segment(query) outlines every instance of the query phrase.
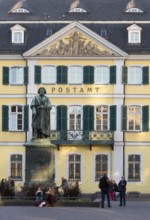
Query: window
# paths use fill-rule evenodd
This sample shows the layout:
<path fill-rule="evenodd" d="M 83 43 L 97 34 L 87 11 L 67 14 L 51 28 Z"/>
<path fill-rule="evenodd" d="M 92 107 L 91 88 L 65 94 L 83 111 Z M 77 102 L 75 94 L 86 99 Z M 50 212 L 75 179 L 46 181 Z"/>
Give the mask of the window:
<path fill-rule="evenodd" d="M 143 13 L 143 11 L 141 9 L 137 8 L 131 8 L 125 11 L 128 13 Z"/>
<path fill-rule="evenodd" d="M 68 72 L 69 70 L 69 77 L 68 75 L 69 79 L 68 80 L 70 84 L 79 84 L 83 83 L 83 68 L 80 66 L 70 66 Z"/>
<path fill-rule="evenodd" d="M 22 131 L 24 126 L 23 125 L 23 107 L 21 106 L 11 106 L 10 109 L 10 130 L 13 131 Z"/>
<path fill-rule="evenodd" d="M 106 105 L 102 106 L 96 106 L 96 117 L 95 124 L 96 122 L 95 129 L 96 130 L 100 131 L 103 130 L 108 130 L 108 114 L 109 116 L 108 112 L 109 108 L 108 110 L 108 106 L 104 106 Z"/>
<path fill-rule="evenodd" d="M 68 111 L 68 139 L 81 139 L 82 137 L 82 107 L 80 106 L 69 106 Z"/>
<path fill-rule="evenodd" d="M 47 65 L 45 66 L 43 66 L 42 69 L 42 83 L 49 84 L 55 84 L 56 82 L 56 67 L 55 66 Z"/>
<path fill-rule="evenodd" d="M 103 37 L 107 37 L 107 29 L 101 29 L 101 36 Z"/>
<path fill-rule="evenodd" d="M 81 180 L 81 155 L 75 154 L 71 154 L 73 155 L 69 155 L 69 170 L 68 174 L 69 172 L 69 178 L 67 179 L 72 180 Z"/>
<path fill-rule="evenodd" d="M 110 70 L 109 72 L 109 67 L 105 66 L 96 66 L 95 69 L 95 84 L 108 84 L 110 80 L 109 74 Z"/>
<path fill-rule="evenodd" d="M 56 107 L 54 106 L 52 106 L 52 108 L 50 112 L 50 129 L 52 130 L 56 130 Z"/>
<path fill-rule="evenodd" d="M 46 32 L 46 37 L 47 37 L 51 36 L 53 32 L 52 33 L 52 29 L 47 29 Z"/>
<path fill-rule="evenodd" d="M 18 8 L 14 10 L 13 9 L 12 13 L 29 13 L 29 11 L 27 9 L 23 8 Z"/>
<path fill-rule="evenodd" d="M 135 24 L 131 25 L 131 26 L 127 28 L 128 32 L 128 43 L 134 43 L 132 44 L 137 43 L 135 44 L 140 43 L 141 43 L 141 32 L 142 28 L 141 28 Z"/>
<path fill-rule="evenodd" d="M 22 180 L 22 155 L 17 154 L 15 155 L 11 155 L 10 160 L 10 165 L 11 163 L 10 168 L 10 175 L 12 179 L 17 180 Z"/>
<path fill-rule="evenodd" d="M 131 66 L 133 67 L 128 67 L 128 84 L 142 84 L 142 68 L 141 67 Z"/>
<path fill-rule="evenodd" d="M 134 182 L 138 181 L 137 182 L 141 180 L 141 157 L 140 155 L 132 154 L 134 155 L 129 155 L 128 158 L 128 181 Z"/>
<path fill-rule="evenodd" d="M 141 129 L 141 107 L 139 106 L 128 106 L 128 116 L 127 125 L 127 129 L 130 131 L 140 131 Z"/>
<path fill-rule="evenodd" d="M 11 84 L 23 84 L 24 82 L 24 68 L 22 67 L 11 67 L 10 72 L 10 80 Z"/>
<path fill-rule="evenodd" d="M 73 12 L 77 13 L 76 12 L 82 13 L 86 13 L 87 11 L 81 8 L 74 8 L 69 11 L 70 12 L 72 13 Z"/>
<path fill-rule="evenodd" d="M 95 158 L 95 181 L 99 181 L 99 180 L 103 175 L 108 173 L 108 155 L 100 154 L 98 155 L 96 155 Z"/>
<path fill-rule="evenodd" d="M 12 43 L 19 44 L 23 44 L 24 42 L 24 36 L 25 28 L 19 25 L 16 25 L 11 28 L 10 29 L 12 33 Z"/>

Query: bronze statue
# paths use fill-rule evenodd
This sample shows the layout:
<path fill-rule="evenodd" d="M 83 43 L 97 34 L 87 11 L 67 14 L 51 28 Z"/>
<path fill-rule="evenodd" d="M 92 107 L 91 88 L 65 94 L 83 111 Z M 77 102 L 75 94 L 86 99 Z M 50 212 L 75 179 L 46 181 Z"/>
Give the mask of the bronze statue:
<path fill-rule="evenodd" d="M 33 138 L 46 138 L 50 136 L 50 111 L 52 107 L 52 106 L 49 99 L 45 96 L 46 92 L 46 90 L 44 87 L 40 87 L 38 90 L 39 95 L 34 97 L 31 104 L 32 114 L 32 122 L 33 134 Z"/>

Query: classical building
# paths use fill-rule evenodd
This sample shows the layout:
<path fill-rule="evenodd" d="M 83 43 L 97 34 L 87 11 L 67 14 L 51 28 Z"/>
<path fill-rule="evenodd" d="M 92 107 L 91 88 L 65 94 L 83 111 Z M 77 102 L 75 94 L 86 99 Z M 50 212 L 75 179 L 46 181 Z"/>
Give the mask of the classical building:
<path fill-rule="evenodd" d="M 15 180 L 16 186 L 21 187 L 28 179 L 28 162 L 27 157 L 29 153 L 26 144 L 32 139 L 32 121 L 31 102 L 40 87 L 45 87 L 47 94 L 53 106 L 51 112 L 50 132 L 51 142 L 55 144 L 54 157 L 55 183 L 60 186 L 62 175 L 72 182 L 79 180 L 81 191 L 85 193 L 92 193 L 98 190 L 98 180 L 106 171 L 109 177 L 119 181 L 122 175 L 126 177 L 128 184 L 127 191 L 138 191 L 142 193 L 149 193 L 150 171 L 149 157 L 150 153 L 149 108 L 150 98 L 149 70 L 150 62 L 150 2 L 146 0 L 126 0 L 122 1 L 114 0 L 66 0 L 62 1 L 54 0 L 0 0 L 0 7 L 0 100 L 0 169 L 0 179 L 10 176 Z M 42 152 L 30 158 L 34 164 L 42 163 L 48 155 Z M 43 175 L 48 178 L 47 172 L 43 174 L 44 169 L 38 172 L 38 181 Z"/>

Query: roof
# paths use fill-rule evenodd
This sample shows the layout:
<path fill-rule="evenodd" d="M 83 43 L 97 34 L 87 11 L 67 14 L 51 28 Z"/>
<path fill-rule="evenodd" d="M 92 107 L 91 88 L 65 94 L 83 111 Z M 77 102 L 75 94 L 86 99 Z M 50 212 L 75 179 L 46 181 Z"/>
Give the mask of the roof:
<path fill-rule="evenodd" d="M 21 54 L 35 46 L 47 38 L 46 35 L 46 30 L 51 28 L 53 34 L 73 21 L 78 21 L 93 31 L 100 35 L 102 29 L 106 29 L 108 34 L 107 33 L 106 40 L 107 40 L 129 54 L 150 54 L 150 48 L 149 40 L 150 32 L 150 1 L 146 0 L 76 0 L 8 0 L 0 0 L 0 54 Z M 135 45 L 128 44 L 128 35 L 127 28 L 134 23 L 135 23 L 142 28 L 142 43 Z M 17 24 L 21 25 L 25 30 L 25 44 L 11 44 L 11 28 Z M 126 10 L 131 7 L 135 7 L 143 10 L 143 13 L 125 13 Z M 76 7 L 81 8 L 87 11 L 87 13 L 69 13 L 70 9 Z M 31 13 L 11 13 L 12 10 L 17 9 L 18 6 L 29 11 Z"/>
<path fill-rule="evenodd" d="M 144 13 L 125 13 L 126 10 L 131 0 L 10 0 L 0 0 L 0 20 L 12 21 L 17 20 L 28 20 L 32 21 L 45 20 L 52 20 L 50 21 L 59 20 L 84 20 L 97 21 L 101 20 L 104 21 L 111 20 L 115 21 L 126 20 L 128 21 L 133 20 L 139 20 L 141 21 L 146 20 L 150 20 L 150 1 L 146 0 L 134 0 L 135 4 L 132 5 L 144 11 Z M 88 12 L 86 13 L 69 13 L 70 9 L 72 5 L 82 8 Z M 10 13 L 13 9 L 17 9 L 17 7 L 21 7 L 26 9 L 31 13 Z"/>

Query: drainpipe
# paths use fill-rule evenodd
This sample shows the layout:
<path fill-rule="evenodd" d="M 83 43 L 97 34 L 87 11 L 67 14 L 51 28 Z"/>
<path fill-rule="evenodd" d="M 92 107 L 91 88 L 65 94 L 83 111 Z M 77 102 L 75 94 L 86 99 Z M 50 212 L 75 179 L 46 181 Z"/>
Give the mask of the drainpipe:
<path fill-rule="evenodd" d="M 24 85 L 26 86 L 26 106 L 27 104 L 27 100 L 28 88 L 28 84 Z M 26 130 L 25 138 L 25 142 L 27 142 L 27 132 Z M 26 62 L 26 67 L 28 63 L 27 59 L 25 59 L 25 60 Z M 24 57 L 23 56 L 23 58 L 24 58 Z"/>
<path fill-rule="evenodd" d="M 125 176 L 125 131 L 123 131 L 123 176 Z M 126 89 L 126 85 L 124 82 L 123 87 L 123 106 L 125 106 L 125 99 Z M 125 61 L 127 60 L 124 60 L 124 67 L 126 63 Z"/>

